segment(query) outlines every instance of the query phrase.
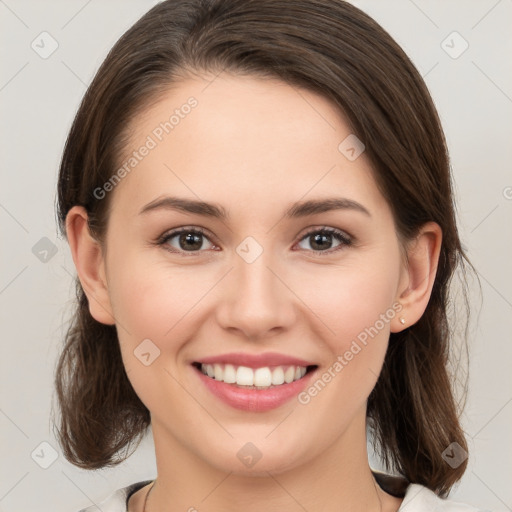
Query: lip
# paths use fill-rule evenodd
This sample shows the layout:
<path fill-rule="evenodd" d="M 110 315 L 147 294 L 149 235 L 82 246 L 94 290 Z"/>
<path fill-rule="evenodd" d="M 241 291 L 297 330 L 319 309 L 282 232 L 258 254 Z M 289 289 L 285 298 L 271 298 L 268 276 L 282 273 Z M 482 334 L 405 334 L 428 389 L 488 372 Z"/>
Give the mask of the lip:
<path fill-rule="evenodd" d="M 279 407 L 298 395 L 309 385 L 313 377 L 317 372 L 318 366 L 314 369 L 309 371 L 300 379 L 291 383 L 260 390 L 256 389 L 242 388 L 233 384 L 229 384 L 213 379 L 202 373 L 201 369 L 196 366 L 192 365 L 193 370 L 200 380 L 206 387 L 209 391 L 224 403 L 234 408 L 248 412 L 265 412 Z"/>
<path fill-rule="evenodd" d="M 254 369 L 269 366 L 299 366 L 306 367 L 316 365 L 314 362 L 310 362 L 305 360 L 290 356 L 273 352 L 269 352 L 261 354 L 252 354 L 239 352 L 237 353 L 230 353 L 208 357 L 195 361 L 196 363 L 211 364 L 231 364 L 235 366 L 246 366 Z"/>

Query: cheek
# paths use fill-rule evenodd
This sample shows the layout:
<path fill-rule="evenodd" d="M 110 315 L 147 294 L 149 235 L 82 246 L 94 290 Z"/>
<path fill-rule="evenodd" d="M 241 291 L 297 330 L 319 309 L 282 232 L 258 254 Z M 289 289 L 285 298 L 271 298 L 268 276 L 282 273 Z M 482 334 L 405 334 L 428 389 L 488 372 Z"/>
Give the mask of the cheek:
<path fill-rule="evenodd" d="M 302 279 L 298 293 L 317 318 L 318 332 L 318 339 L 323 341 L 326 349 L 332 356 L 318 377 L 322 380 L 312 392 L 313 395 L 327 387 L 322 403 L 338 403 L 340 411 L 355 408 L 366 400 L 375 384 L 384 360 L 388 344 L 391 322 L 397 313 L 393 307 L 399 272 L 399 268 L 391 256 L 383 265 L 377 264 L 378 258 L 372 258 L 373 265 L 348 265 L 329 272 L 316 272 Z"/>
<path fill-rule="evenodd" d="M 220 280 L 219 275 L 206 266 L 201 270 L 193 266 L 185 264 L 181 267 L 176 264 L 171 264 L 162 257 L 154 258 L 143 252 L 125 250 L 122 258 L 114 259 L 116 254 L 112 251 L 112 260 L 121 263 L 111 267 L 109 288 L 112 307 L 118 324 L 117 330 L 124 364 L 132 384 L 143 401 L 145 396 L 150 400 L 147 390 L 162 388 L 162 383 L 158 380 L 163 378 L 167 387 L 169 383 L 168 372 L 181 371 L 183 350 L 188 346 L 188 342 L 196 336 L 205 315 L 209 292 L 215 290 L 215 284 Z M 145 359 L 138 356 L 150 352 L 150 356 L 145 356 L 146 360 L 157 355 L 149 367 L 143 366 Z"/>
<path fill-rule="evenodd" d="M 149 410 L 153 412 L 162 410 L 162 404 L 172 404 L 171 410 L 178 410 L 186 406 L 186 397 L 176 379 L 180 380 L 181 376 L 176 373 L 176 362 L 181 349 L 192 335 L 194 306 L 210 286 L 199 286 L 200 281 L 188 272 L 163 267 L 158 263 L 153 264 L 135 256 L 130 257 L 125 253 L 122 263 L 111 271 L 110 297 L 117 323 L 117 330 L 123 362 L 129 379 L 136 393 Z"/>
<path fill-rule="evenodd" d="M 137 343 L 146 338 L 162 339 L 174 326 L 191 308 L 193 299 L 198 300 L 198 281 L 191 266 L 184 263 L 181 267 L 175 261 L 172 265 L 166 258 L 166 254 L 163 248 L 144 246 L 150 240 L 130 228 L 120 218 L 112 218 L 113 223 L 120 226 L 116 229 L 112 229 L 107 262 L 109 273 L 109 293 L 112 307 L 116 320 L 121 324 L 126 326 L 125 339 L 127 330 L 133 343 Z M 123 233 L 121 237 L 118 233 Z"/>
<path fill-rule="evenodd" d="M 393 266 L 389 265 L 388 269 L 365 267 L 356 268 L 352 266 L 339 267 L 335 270 L 331 269 L 313 272 L 304 275 L 298 282 L 297 293 L 308 307 L 325 327 L 323 331 L 329 333 L 322 338 L 332 340 L 332 348 L 338 352 L 346 349 L 355 338 L 366 329 L 376 325 L 378 330 L 389 331 L 389 321 L 394 317 L 395 311 L 392 307 L 395 295 L 398 271 L 393 272 Z M 381 319 L 384 318 L 384 326 Z"/>

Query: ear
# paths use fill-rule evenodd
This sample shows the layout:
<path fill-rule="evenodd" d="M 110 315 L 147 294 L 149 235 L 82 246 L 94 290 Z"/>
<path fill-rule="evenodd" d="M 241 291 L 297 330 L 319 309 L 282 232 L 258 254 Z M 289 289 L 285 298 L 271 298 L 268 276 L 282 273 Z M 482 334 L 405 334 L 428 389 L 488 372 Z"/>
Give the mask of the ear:
<path fill-rule="evenodd" d="M 396 301 L 403 306 L 394 318 L 391 324 L 391 332 L 398 332 L 414 324 L 421 318 L 429 302 L 436 275 L 442 241 L 442 230 L 436 222 L 429 222 L 423 225 L 415 239 L 409 243 L 406 250 L 407 260 L 403 265 Z M 399 320 L 404 319 L 404 324 Z"/>
<path fill-rule="evenodd" d="M 91 236 L 88 224 L 88 215 L 84 207 L 74 206 L 68 213 L 66 217 L 66 232 L 73 259 L 80 281 L 88 300 L 89 310 L 93 318 L 102 324 L 114 325 L 115 321 L 111 307 L 106 278 L 104 257 L 102 248 L 98 241 Z"/>

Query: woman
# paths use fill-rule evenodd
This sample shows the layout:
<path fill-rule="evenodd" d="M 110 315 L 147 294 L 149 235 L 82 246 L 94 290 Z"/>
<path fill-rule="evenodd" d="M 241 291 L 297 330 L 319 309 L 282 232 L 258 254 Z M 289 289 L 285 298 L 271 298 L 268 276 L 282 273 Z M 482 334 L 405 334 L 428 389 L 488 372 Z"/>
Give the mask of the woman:
<path fill-rule="evenodd" d="M 200 0 L 162 2 L 149 11 L 114 46 L 88 89 L 71 128 L 61 164 L 58 188 L 58 216 L 77 269 L 78 305 L 55 376 L 60 409 L 59 440 L 67 459 L 81 468 L 96 469 L 120 463 L 152 425 L 158 478 L 117 490 L 102 506 L 102 510 L 136 512 L 273 510 L 378 511 L 477 510 L 444 499 L 467 467 L 467 448 L 446 367 L 450 341 L 447 312 L 449 280 L 458 266 L 467 263 L 456 228 L 447 149 L 439 119 L 423 80 L 402 50 L 378 24 L 358 9 L 343 1 Z M 373 471 L 368 464 L 366 427 L 387 468 L 393 475 Z"/>

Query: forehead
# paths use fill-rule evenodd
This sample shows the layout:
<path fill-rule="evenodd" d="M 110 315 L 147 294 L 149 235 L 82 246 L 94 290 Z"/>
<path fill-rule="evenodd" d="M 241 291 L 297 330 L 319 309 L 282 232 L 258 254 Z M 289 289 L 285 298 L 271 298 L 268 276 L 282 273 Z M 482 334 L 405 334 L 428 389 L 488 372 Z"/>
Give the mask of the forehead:
<path fill-rule="evenodd" d="M 310 91 L 273 79 L 224 74 L 190 78 L 178 82 L 134 120 L 130 128 L 130 143 L 119 164 L 128 171 L 115 189 L 116 202 L 121 201 L 130 209 L 164 194 L 178 195 L 203 199 L 240 208 L 267 208 L 281 202 L 291 203 L 305 197 L 337 193 L 358 200 L 385 206 L 374 181 L 371 167 L 363 152 L 356 160 L 350 160 L 340 148 L 340 143 L 353 135 L 350 127 L 337 108 L 325 98 Z"/>

